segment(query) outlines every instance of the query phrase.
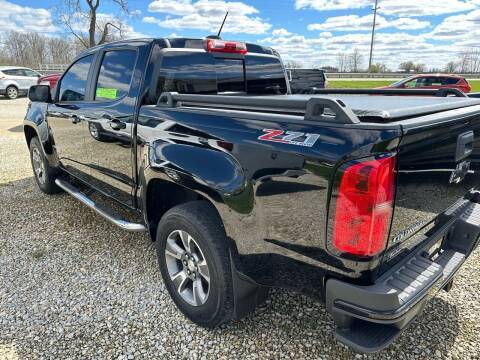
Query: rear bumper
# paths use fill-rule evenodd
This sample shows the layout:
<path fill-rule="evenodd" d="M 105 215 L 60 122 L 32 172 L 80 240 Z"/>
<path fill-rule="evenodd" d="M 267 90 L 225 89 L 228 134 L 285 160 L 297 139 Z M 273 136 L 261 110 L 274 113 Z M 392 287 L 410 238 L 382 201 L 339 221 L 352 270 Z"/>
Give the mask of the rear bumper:
<path fill-rule="evenodd" d="M 443 225 L 424 240 L 423 246 L 380 277 L 375 284 L 368 286 L 360 286 L 335 279 L 329 279 L 326 284 L 326 308 L 333 316 L 336 326 L 336 339 L 358 352 L 366 353 L 378 351 L 390 345 L 423 309 L 430 298 L 440 289 L 447 285 L 460 268 L 466 259 L 478 245 L 480 232 L 480 204 L 467 200 L 463 200 L 440 216 L 440 220 Z M 440 242 L 440 250 L 429 256 L 429 249 Z"/>

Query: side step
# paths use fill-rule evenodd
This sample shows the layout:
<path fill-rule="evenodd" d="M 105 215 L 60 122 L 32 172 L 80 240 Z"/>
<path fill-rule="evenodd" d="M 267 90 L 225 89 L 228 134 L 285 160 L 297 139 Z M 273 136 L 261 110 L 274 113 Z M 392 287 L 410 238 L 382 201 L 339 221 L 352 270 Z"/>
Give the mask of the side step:
<path fill-rule="evenodd" d="M 97 203 L 88 197 L 84 194 L 77 188 L 72 185 L 66 181 L 59 179 L 55 180 L 56 185 L 68 193 L 111 222 L 124 230 L 134 232 L 139 232 L 146 231 L 146 227 L 142 224 L 138 223 L 134 223 L 123 220 L 120 216 L 111 210 Z"/>

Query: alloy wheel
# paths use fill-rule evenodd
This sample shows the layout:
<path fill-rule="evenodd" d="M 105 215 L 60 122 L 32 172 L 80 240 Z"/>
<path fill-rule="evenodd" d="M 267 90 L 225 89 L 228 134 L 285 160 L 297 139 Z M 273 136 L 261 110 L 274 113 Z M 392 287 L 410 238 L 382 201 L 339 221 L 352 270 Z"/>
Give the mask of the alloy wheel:
<path fill-rule="evenodd" d="M 198 306 L 203 305 L 207 301 L 210 289 L 210 276 L 209 267 L 200 247 L 193 237 L 185 231 L 181 230 L 176 230 L 171 232 L 167 239 L 165 251 L 166 264 L 169 275 L 177 291 L 184 301 L 193 306 Z"/>

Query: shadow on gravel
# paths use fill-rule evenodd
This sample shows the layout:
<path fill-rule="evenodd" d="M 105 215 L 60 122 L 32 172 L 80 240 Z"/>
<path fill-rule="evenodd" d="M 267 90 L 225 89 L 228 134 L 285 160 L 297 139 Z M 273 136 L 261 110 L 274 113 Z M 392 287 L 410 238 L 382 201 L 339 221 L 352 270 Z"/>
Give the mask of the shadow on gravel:
<path fill-rule="evenodd" d="M 24 125 L 20 125 L 13 127 L 7 130 L 10 132 L 20 133 L 24 131 L 23 126 Z"/>
<path fill-rule="evenodd" d="M 271 342 L 276 340 L 270 336 L 271 326 L 275 326 L 293 343 L 309 342 L 313 339 L 323 339 L 317 346 L 312 346 L 311 353 L 311 358 L 316 358 L 325 355 L 325 348 L 330 353 L 335 354 L 337 359 L 350 359 L 355 357 L 356 353 L 336 341 L 334 337 L 334 323 L 322 304 L 301 294 L 282 289 L 273 289 L 269 300 L 252 314 L 241 320 L 224 325 L 221 329 L 217 330 L 220 334 L 224 331 L 231 331 L 240 336 L 245 333 L 266 333 Z M 451 304 L 440 298 L 436 297 L 429 302 L 420 317 L 414 320 L 411 324 L 393 344 L 381 352 L 364 356 L 364 358 L 375 359 L 395 359 L 416 357 L 441 359 L 452 358 L 448 354 L 455 342 L 459 329 L 458 311 L 455 305 Z"/>
<path fill-rule="evenodd" d="M 323 305 L 303 295 L 279 289 L 272 289 L 270 298 L 252 314 L 237 322 L 232 322 L 210 331 L 202 329 L 185 320 L 179 311 L 175 309 L 160 279 L 153 246 L 147 236 L 125 233 L 106 222 L 77 201 L 65 194 L 49 196 L 40 193 L 31 177 L 10 183 L 0 189 L 0 200 L 9 206 L 0 208 L 0 217 L 10 226 L 0 227 L 0 253 L 2 262 L 0 277 L 7 276 L 0 288 L 0 295 L 6 302 L 0 301 L 0 350 L 7 347 L 22 357 L 57 357 L 62 354 L 75 354 L 86 347 L 97 350 L 111 351 L 99 357 L 117 358 L 129 344 L 151 356 L 159 358 L 158 347 L 169 341 L 176 350 L 185 347 L 199 354 L 206 353 L 220 357 L 241 357 L 256 354 L 261 358 L 262 351 L 267 348 L 271 357 L 352 359 L 356 354 L 335 341 L 333 321 Z M 459 332 L 458 310 L 456 306 L 436 296 L 427 306 L 422 317 L 415 321 L 394 344 L 381 353 L 367 356 L 372 359 L 427 358 L 447 358 Z M 188 357 L 192 353 L 184 352 L 178 357 Z M 189 343 L 184 342 L 187 337 L 194 339 Z"/>

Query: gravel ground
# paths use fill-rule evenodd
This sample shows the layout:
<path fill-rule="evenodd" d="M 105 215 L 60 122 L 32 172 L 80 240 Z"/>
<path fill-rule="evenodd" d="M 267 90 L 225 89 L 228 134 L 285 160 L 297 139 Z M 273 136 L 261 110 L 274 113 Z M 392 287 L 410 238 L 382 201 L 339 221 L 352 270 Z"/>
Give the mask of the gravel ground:
<path fill-rule="evenodd" d="M 8 101 L 0 99 L 0 252 L 0 359 L 68 358 L 240 358 L 244 359 L 265 358 L 356 358 L 354 353 L 334 341 L 333 322 L 321 305 L 302 295 L 274 289 L 269 301 L 253 314 L 239 322 L 226 324 L 213 331 L 204 330 L 187 321 L 176 309 L 165 288 L 158 271 L 153 244 L 147 236 L 122 232 L 65 194 L 49 196 L 40 193 L 34 182 L 20 125 L 27 102 L 23 99 Z M 442 292 L 429 303 L 424 314 L 386 351 L 367 358 L 428 358 L 463 359 L 480 357 L 480 287 L 479 250 L 468 261 L 457 277 L 455 285 L 450 293 Z"/>

